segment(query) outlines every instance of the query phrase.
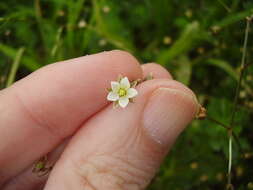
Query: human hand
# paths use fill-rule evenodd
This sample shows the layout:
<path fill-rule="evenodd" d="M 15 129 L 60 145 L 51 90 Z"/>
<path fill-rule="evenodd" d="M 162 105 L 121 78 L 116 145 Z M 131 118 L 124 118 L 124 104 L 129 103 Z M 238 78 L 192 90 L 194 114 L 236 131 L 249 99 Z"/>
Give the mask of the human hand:
<path fill-rule="evenodd" d="M 120 51 L 111 51 L 65 61 L 47 66 L 37 71 L 25 78 L 17 82 L 9 88 L 0 91 L 0 185 L 3 190 L 30 190 L 37 189 L 54 190 L 58 189 L 117 190 L 134 190 L 145 189 L 155 174 L 165 156 L 185 126 L 193 119 L 198 108 L 196 98 L 192 91 L 180 83 L 173 80 L 168 72 L 159 65 L 152 64 L 140 65 L 130 54 Z M 106 89 L 120 74 L 127 77 L 131 80 L 142 78 L 152 71 L 155 79 L 144 82 L 137 86 L 138 94 L 134 103 L 130 104 L 125 108 L 119 108 L 113 109 L 106 98 L 107 94 Z M 47 165 L 56 163 L 50 175 L 38 177 L 33 171 L 33 163 L 49 151 Z"/>

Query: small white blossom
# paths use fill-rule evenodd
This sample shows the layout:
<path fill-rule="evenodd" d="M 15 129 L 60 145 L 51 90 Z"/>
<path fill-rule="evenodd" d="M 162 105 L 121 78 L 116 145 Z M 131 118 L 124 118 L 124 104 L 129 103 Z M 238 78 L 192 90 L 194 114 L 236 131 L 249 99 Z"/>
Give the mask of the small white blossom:
<path fill-rule="evenodd" d="M 125 78 L 120 78 L 119 81 L 111 81 L 111 88 L 109 93 L 107 96 L 107 100 L 115 102 L 117 104 L 123 108 L 125 108 L 128 104 L 130 98 L 130 100 L 136 96 L 137 96 L 138 93 L 136 89 L 132 88 L 131 89 L 131 85 L 127 77 L 123 77 Z"/>
<path fill-rule="evenodd" d="M 80 20 L 78 24 L 78 27 L 80 28 L 84 28 L 88 25 L 87 24 L 85 20 Z"/>

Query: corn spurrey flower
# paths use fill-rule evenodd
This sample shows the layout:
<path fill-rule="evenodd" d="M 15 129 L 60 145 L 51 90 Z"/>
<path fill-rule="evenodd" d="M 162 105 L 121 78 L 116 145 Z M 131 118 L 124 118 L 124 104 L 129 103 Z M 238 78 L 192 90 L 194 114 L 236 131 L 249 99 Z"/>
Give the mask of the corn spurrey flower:
<path fill-rule="evenodd" d="M 124 108 L 129 104 L 127 103 L 132 102 L 132 100 L 138 93 L 136 89 L 134 88 L 137 83 L 135 80 L 131 85 L 127 77 L 119 77 L 119 80 L 117 81 L 111 81 L 111 88 L 109 89 L 109 93 L 107 96 L 107 100 L 112 101 L 114 102 L 114 106 L 118 106 L 118 105 L 123 108 Z"/>

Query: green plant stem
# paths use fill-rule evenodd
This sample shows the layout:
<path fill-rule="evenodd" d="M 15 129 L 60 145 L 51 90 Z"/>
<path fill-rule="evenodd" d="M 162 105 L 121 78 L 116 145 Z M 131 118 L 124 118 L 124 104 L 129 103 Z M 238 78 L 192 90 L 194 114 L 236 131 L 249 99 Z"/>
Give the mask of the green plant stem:
<path fill-rule="evenodd" d="M 243 48 L 242 60 L 241 61 L 240 72 L 238 84 L 236 89 L 236 93 L 235 95 L 233 107 L 231 119 L 231 127 L 233 127 L 234 123 L 235 116 L 238 102 L 239 97 L 239 93 L 241 86 L 242 81 L 245 70 L 245 66 L 246 54 L 247 49 L 248 35 L 250 27 L 250 21 L 251 20 L 247 19 L 247 23 L 245 32 L 245 36 Z"/>
<path fill-rule="evenodd" d="M 43 21 L 41 9 L 40 4 L 40 0 L 34 0 L 34 4 L 35 14 L 36 19 L 39 31 L 42 41 L 44 47 L 46 52 L 48 51 L 48 49 L 46 41 L 46 34 L 43 28 Z"/>
<path fill-rule="evenodd" d="M 227 182 L 228 186 L 228 187 L 232 187 L 231 178 L 232 161 L 232 130 L 230 130 L 229 133 L 229 155 L 228 170 L 228 184 Z"/>
<path fill-rule="evenodd" d="M 60 41 L 63 29 L 63 27 L 60 27 L 58 30 L 55 41 L 55 43 L 51 51 L 51 57 L 54 58 L 60 45 Z"/>
<path fill-rule="evenodd" d="M 18 51 L 16 55 L 15 59 L 13 63 L 8 77 L 6 87 L 9 87 L 15 80 L 16 73 L 20 64 L 20 61 L 24 52 L 25 48 L 21 47 Z"/>

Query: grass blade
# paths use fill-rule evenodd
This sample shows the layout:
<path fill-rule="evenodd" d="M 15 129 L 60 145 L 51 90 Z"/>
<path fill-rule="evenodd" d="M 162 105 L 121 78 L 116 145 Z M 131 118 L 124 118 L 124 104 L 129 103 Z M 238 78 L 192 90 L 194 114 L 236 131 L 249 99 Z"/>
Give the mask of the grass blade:
<path fill-rule="evenodd" d="M 17 52 L 17 54 L 11 68 L 7 81 L 6 87 L 9 87 L 15 80 L 16 73 L 19 67 L 21 59 L 23 55 L 25 48 L 21 47 Z"/>
<path fill-rule="evenodd" d="M 22 61 L 21 59 L 21 64 L 22 64 L 28 69 L 31 71 L 34 71 L 41 67 L 42 66 L 35 61 L 37 60 L 31 59 L 33 58 L 27 56 L 23 56 Z M 11 47 L 0 43 L 0 52 L 1 52 L 7 56 L 13 59 L 15 59 L 17 52 L 17 50 Z"/>
<path fill-rule="evenodd" d="M 194 22 L 188 25 L 187 25 L 185 29 L 178 40 L 177 40 L 171 48 L 164 51 L 158 56 L 157 61 L 160 64 L 164 66 L 165 66 L 173 59 L 179 55 L 183 54 L 187 52 L 192 49 L 195 45 L 205 38 L 206 40 L 207 36 L 200 34 L 205 34 L 205 33 L 201 31 L 200 27 L 198 22 Z"/>
<path fill-rule="evenodd" d="M 235 23 L 244 19 L 248 16 L 252 15 L 253 13 L 253 9 L 249 9 L 241 12 L 231 14 L 219 22 L 217 22 L 217 23 L 213 25 L 214 28 L 214 26 L 216 27 L 223 28 Z"/>

